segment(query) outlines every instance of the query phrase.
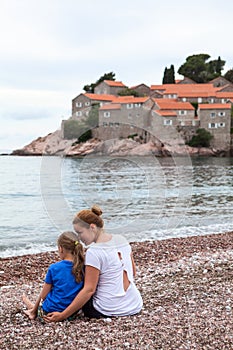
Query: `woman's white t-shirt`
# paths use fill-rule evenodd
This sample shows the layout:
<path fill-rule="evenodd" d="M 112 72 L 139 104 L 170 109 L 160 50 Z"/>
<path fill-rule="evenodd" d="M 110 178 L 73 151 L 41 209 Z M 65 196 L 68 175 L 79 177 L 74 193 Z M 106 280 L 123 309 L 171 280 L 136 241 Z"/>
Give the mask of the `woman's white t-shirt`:
<path fill-rule="evenodd" d="M 96 310 L 107 316 L 123 316 L 136 314 L 141 310 L 143 302 L 140 294 L 134 282 L 131 255 L 131 247 L 125 238 L 120 235 L 112 235 L 112 239 L 110 241 L 103 243 L 93 243 L 87 250 L 85 260 L 85 264 L 96 268 L 100 271 L 99 279 L 96 291 L 93 297 L 93 304 Z M 123 281 L 123 271 L 126 270 L 130 284 L 127 290 L 124 290 Z"/>

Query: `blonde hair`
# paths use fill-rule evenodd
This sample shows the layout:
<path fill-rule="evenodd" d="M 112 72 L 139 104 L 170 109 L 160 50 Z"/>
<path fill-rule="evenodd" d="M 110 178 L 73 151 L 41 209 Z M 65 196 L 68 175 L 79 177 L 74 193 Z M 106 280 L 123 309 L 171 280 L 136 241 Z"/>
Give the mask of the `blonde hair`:
<path fill-rule="evenodd" d="M 103 228 L 104 224 L 104 222 L 102 218 L 101 219 L 102 212 L 101 208 L 99 206 L 95 205 L 94 205 L 90 208 L 92 209 L 86 209 L 82 210 L 76 214 L 73 220 L 73 224 L 79 224 L 83 226 L 94 224 L 99 228 Z"/>
<path fill-rule="evenodd" d="M 84 264 L 84 250 L 82 244 L 79 242 L 77 234 L 71 231 L 66 231 L 61 234 L 58 238 L 57 242 L 58 246 L 59 246 L 70 252 L 73 256 L 73 264 L 72 273 L 74 274 L 75 278 L 78 283 L 82 281 L 84 276 L 83 270 Z"/>

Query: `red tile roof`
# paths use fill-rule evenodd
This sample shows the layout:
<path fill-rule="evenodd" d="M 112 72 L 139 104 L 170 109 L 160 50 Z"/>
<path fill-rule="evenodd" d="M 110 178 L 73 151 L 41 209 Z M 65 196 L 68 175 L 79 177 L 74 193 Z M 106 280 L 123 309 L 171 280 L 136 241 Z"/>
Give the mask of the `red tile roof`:
<path fill-rule="evenodd" d="M 103 101 L 111 101 L 117 97 L 115 95 L 105 94 L 99 94 L 89 93 L 85 93 L 84 96 L 85 96 L 92 100 Z"/>
<path fill-rule="evenodd" d="M 233 98 L 233 92 L 216 92 L 216 97 L 219 98 Z"/>
<path fill-rule="evenodd" d="M 199 109 L 204 109 L 208 110 L 209 108 L 209 110 L 218 109 L 231 109 L 231 105 L 230 103 L 226 104 L 224 104 L 218 103 L 220 104 L 212 103 L 214 104 L 210 103 L 212 104 L 199 104 Z"/>
<path fill-rule="evenodd" d="M 104 80 L 105 83 L 110 86 L 115 87 L 127 87 L 120 81 L 106 80 Z"/>
<path fill-rule="evenodd" d="M 212 84 L 164 84 L 160 85 L 151 85 L 151 90 L 159 90 L 159 91 L 163 90 L 167 93 L 173 94 L 183 92 L 210 92 L 217 91 L 219 88 L 214 87 Z"/>
<path fill-rule="evenodd" d="M 156 113 L 160 115 L 165 117 L 167 116 L 176 117 L 177 115 L 175 111 L 169 110 L 154 110 Z"/>
<path fill-rule="evenodd" d="M 115 97 L 115 99 L 111 102 L 116 103 L 126 104 L 139 103 L 144 103 L 150 98 L 148 97 L 142 97 L 126 96 L 123 96 L 119 97 Z"/>
<path fill-rule="evenodd" d="M 121 109 L 121 104 L 112 103 L 108 103 L 104 105 L 99 108 L 99 110 L 114 110 Z"/>
<path fill-rule="evenodd" d="M 184 102 L 176 101 L 173 99 L 167 99 L 164 98 L 160 99 L 153 99 L 154 101 L 160 109 L 165 110 L 193 110 L 195 109 L 190 102 Z"/>
<path fill-rule="evenodd" d="M 183 92 L 178 92 L 178 97 L 181 98 L 188 97 L 186 98 L 190 98 L 207 97 L 205 98 L 210 97 L 214 97 L 216 96 L 216 92 L 214 91 L 198 91 L 194 92 L 190 91 L 181 91 Z M 165 96 L 168 93 L 164 93 Z"/>

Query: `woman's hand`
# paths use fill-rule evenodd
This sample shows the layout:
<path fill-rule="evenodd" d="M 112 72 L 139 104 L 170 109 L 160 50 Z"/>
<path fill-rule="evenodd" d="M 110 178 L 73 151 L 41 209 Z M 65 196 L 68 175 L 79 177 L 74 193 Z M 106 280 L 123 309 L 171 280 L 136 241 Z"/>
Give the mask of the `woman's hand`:
<path fill-rule="evenodd" d="M 50 313 L 43 317 L 43 319 L 46 320 L 44 321 L 48 323 L 55 322 L 59 322 L 64 320 L 64 318 L 61 312 L 54 312 Z"/>

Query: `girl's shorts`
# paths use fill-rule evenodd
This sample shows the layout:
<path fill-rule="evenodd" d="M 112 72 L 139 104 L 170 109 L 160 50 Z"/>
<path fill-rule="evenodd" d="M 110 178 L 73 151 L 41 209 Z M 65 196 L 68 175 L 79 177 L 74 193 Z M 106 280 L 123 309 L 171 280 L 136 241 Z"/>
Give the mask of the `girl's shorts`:
<path fill-rule="evenodd" d="M 39 320 L 41 323 L 45 323 L 44 318 L 42 318 L 48 314 L 48 312 L 44 311 L 42 307 L 43 306 L 39 306 L 37 312 L 37 316 Z M 76 312 L 66 319 L 66 320 L 71 321 L 76 319 L 76 318 L 83 312 L 79 310 L 79 311 Z"/>

